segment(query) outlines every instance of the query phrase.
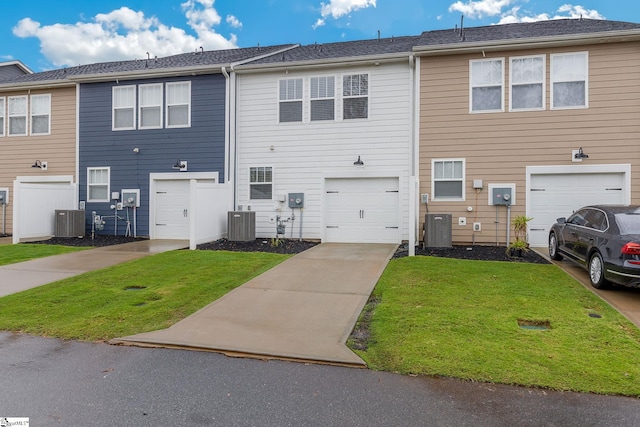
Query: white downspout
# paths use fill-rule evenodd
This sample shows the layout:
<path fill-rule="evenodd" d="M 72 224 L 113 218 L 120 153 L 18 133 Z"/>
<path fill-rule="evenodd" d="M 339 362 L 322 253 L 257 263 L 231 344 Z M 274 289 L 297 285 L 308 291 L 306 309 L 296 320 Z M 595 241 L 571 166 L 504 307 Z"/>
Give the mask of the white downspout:
<path fill-rule="evenodd" d="M 419 213 L 418 193 L 419 191 L 419 165 L 418 161 L 419 149 L 419 102 L 420 76 L 419 72 L 420 68 L 420 58 L 415 59 L 414 55 L 409 55 L 410 100 L 411 110 L 410 118 L 411 138 L 409 161 L 410 167 L 409 198 L 409 227 L 408 252 L 409 256 L 415 256 L 415 247 L 418 242 L 417 232 L 419 223 L 418 219 Z"/>

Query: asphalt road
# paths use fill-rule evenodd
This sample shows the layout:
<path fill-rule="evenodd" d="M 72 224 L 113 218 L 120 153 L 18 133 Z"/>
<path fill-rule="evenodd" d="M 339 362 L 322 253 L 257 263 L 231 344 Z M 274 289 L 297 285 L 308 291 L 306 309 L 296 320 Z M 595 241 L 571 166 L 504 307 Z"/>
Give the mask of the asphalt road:
<path fill-rule="evenodd" d="M 218 354 L 192 351 L 124 347 L 40 338 L 0 332 L 0 417 L 28 417 L 31 425 L 100 426 L 443 426 L 640 426 L 640 399 L 557 392 L 441 379 L 410 377 L 367 370 L 287 362 L 229 358 Z"/>

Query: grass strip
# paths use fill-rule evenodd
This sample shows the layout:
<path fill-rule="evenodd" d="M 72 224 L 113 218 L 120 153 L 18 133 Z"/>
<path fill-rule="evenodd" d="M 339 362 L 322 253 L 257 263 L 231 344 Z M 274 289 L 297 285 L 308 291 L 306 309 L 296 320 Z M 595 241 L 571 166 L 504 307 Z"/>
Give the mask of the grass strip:
<path fill-rule="evenodd" d="M 288 258 L 284 255 L 267 253 L 246 253 L 219 251 L 173 251 L 147 257 L 105 269 L 84 274 L 19 293 L 0 298 L 0 330 L 15 331 L 37 335 L 80 340 L 103 340 L 166 328 L 189 315 L 256 276 Z"/>
<path fill-rule="evenodd" d="M 26 261 L 33 259 L 45 257 L 88 249 L 87 247 L 73 247 L 58 245 L 46 245 L 24 244 L 15 244 L 11 245 L 4 245 L 0 246 L 0 265 L 6 265 Z"/>
<path fill-rule="evenodd" d="M 370 337 L 365 350 L 354 350 L 374 369 L 410 374 L 453 377 L 471 380 L 539 387 L 561 390 L 640 396 L 640 330 L 607 304 L 557 267 L 552 265 L 461 260 L 432 257 L 410 257 L 390 261 L 371 298 L 378 301 L 369 320 Z M 524 329 L 518 322 L 547 325 L 550 329 Z"/>

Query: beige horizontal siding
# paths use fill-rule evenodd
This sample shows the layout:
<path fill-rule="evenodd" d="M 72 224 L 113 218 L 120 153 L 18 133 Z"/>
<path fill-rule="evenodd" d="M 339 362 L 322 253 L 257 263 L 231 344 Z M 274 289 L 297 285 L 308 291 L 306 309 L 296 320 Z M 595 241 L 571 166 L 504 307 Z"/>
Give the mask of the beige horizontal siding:
<path fill-rule="evenodd" d="M 71 175 L 76 180 L 75 164 L 76 160 L 76 91 L 75 87 L 58 89 L 44 90 L 31 90 L 30 94 L 51 94 L 51 135 L 9 137 L 9 136 L 0 137 L 0 188 L 9 188 L 9 204 L 6 210 L 6 232 L 11 235 L 13 228 L 13 182 L 17 176 L 38 176 Z M 48 165 L 48 171 L 31 168 L 35 160 L 46 161 Z M 10 96 L 29 95 L 23 92 L 1 92 L 0 96 Z"/>
<path fill-rule="evenodd" d="M 456 243 L 506 243 L 506 208 L 500 207 L 496 221 L 496 208 L 488 205 L 488 183 L 516 183 L 516 205 L 512 206 L 511 215 L 525 214 L 526 198 L 526 166 L 543 165 L 572 165 L 571 150 L 581 147 L 590 157 L 582 164 L 632 164 L 631 203 L 640 203 L 640 77 L 640 43 L 619 43 L 605 45 L 495 53 L 487 54 L 486 58 L 505 58 L 504 112 L 470 114 L 469 109 L 469 60 L 483 58 L 480 54 L 422 58 L 420 92 L 420 193 L 431 193 L 431 160 L 441 158 L 466 158 L 466 200 L 457 202 L 431 202 L 428 207 L 431 213 L 451 213 L 453 217 L 453 238 Z M 588 109 L 551 110 L 549 69 L 551 64 L 550 53 L 583 52 L 589 53 Z M 546 107 L 545 111 L 509 112 L 509 58 L 513 57 L 546 54 Z M 478 195 L 472 187 L 473 179 L 482 179 L 485 187 Z M 482 222 L 482 232 L 473 234 L 471 223 Z M 457 226 L 459 217 L 467 217 L 467 226 Z M 423 204 L 420 211 L 421 222 L 426 209 Z"/>

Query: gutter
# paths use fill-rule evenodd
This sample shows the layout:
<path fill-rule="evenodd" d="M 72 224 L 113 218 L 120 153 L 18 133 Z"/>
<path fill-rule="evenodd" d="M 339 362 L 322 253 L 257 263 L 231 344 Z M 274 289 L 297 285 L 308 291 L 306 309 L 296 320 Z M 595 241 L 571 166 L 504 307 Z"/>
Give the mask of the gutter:
<path fill-rule="evenodd" d="M 512 39 L 495 40 L 491 41 L 463 42 L 451 44 L 417 46 L 412 49 L 419 56 L 431 56 L 451 54 L 461 54 L 470 53 L 512 50 L 558 47 L 599 44 L 619 42 L 628 42 L 640 40 L 640 30 L 629 30 L 593 33 L 587 35 L 583 34 L 577 34 L 558 36 L 546 36 L 534 38 Z"/>
<path fill-rule="evenodd" d="M 0 90 L 17 90 L 15 91 L 34 89 L 43 89 L 65 87 L 74 87 L 75 83 L 65 79 L 59 79 L 61 80 L 37 81 L 21 83 L 5 84 L 0 84 Z"/>

